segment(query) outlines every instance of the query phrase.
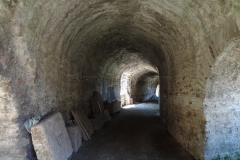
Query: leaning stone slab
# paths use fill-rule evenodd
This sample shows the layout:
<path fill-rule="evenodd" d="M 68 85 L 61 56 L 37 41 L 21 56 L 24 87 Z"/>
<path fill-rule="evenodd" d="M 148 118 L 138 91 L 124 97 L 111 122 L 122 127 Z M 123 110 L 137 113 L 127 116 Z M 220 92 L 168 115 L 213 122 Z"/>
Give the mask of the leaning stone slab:
<path fill-rule="evenodd" d="M 87 116 L 86 118 L 86 114 L 85 116 L 81 111 L 77 110 L 74 110 L 75 114 L 77 115 L 79 119 L 82 123 L 88 134 L 90 137 L 94 132 L 94 128 L 91 122 L 88 118 Z"/>
<path fill-rule="evenodd" d="M 71 126 L 67 127 L 67 129 L 69 136 L 73 149 L 74 152 L 77 152 L 78 150 L 82 145 L 82 141 L 81 130 L 78 125 L 76 126 Z"/>
<path fill-rule="evenodd" d="M 32 127 L 31 130 L 32 139 L 34 148 L 36 152 L 38 160 L 67 160 L 70 155 L 71 155 L 73 151 L 69 137 L 65 125 L 64 121 L 60 112 L 51 115 L 43 120 L 38 124 Z"/>

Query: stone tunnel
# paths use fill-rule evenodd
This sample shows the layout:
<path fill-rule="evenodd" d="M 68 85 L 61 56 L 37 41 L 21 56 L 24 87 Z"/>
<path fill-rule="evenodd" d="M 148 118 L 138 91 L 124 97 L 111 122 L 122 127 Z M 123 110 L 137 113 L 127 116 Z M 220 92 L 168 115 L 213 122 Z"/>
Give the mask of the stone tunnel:
<path fill-rule="evenodd" d="M 0 159 L 29 159 L 32 148 L 30 136 L 23 126 L 24 121 L 28 118 L 36 115 L 45 116 L 53 110 L 60 111 L 66 121 L 70 113 L 69 110 L 74 107 L 83 110 L 88 117 L 91 113 L 90 106 L 90 98 L 94 90 L 99 90 L 104 100 L 118 99 L 127 102 L 129 98 L 150 99 L 149 94 L 143 94 L 141 86 L 148 87 L 143 81 L 151 81 L 155 87 L 160 84 L 160 106 L 161 124 L 165 125 L 173 137 L 196 159 L 210 159 L 219 154 L 226 155 L 233 155 L 240 150 L 240 62 L 240 31 L 240 0 L 147 0 L 25 0 L 1 0 L 0 5 L 0 115 L 1 120 L 0 133 Z M 122 97 L 120 83 L 123 77 L 132 81 L 127 83 L 127 90 L 128 96 Z"/>

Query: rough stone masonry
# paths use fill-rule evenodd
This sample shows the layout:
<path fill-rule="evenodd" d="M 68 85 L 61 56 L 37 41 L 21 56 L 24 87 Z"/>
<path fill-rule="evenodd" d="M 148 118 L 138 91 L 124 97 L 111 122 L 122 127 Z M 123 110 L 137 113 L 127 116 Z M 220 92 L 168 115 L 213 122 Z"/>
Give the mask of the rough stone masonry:
<path fill-rule="evenodd" d="M 30 136 L 24 128 L 23 123 L 26 119 L 37 115 L 44 116 L 54 110 L 60 111 L 66 121 L 69 117 L 71 108 L 81 109 L 87 116 L 91 114 L 90 99 L 94 90 L 99 90 L 105 100 L 109 100 L 115 94 L 116 99 L 120 100 L 120 93 L 119 80 L 122 74 L 126 74 L 133 81 L 152 71 L 161 77 L 168 76 L 172 79 L 163 78 L 160 83 L 161 107 L 161 119 L 175 139 L 197 159 L 210 159 L 220 153 L 233 155 L 240 150 L 239 139 L 239 94 L 239 61 L 239 43 L 238 39 L 240 26 L 240 0 L 234 0 L 105 0 L 0 0 L 0 122 L 0 159 L 31 159 L 32 148 Z M 230 45 L 233 49 L 228 49 Z M 108 94 L 110 89 L 112 94 Z M 235 48 L 232 43 L 236 44 Z"/>

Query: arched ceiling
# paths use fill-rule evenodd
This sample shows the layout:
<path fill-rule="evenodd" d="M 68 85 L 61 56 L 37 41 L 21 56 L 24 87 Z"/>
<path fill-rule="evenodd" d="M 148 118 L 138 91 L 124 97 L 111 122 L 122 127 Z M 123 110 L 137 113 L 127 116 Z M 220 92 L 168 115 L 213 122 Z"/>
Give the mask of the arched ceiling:
<path fill-rule="evenodd" d="M 48 56 L 48 60 L 53 61 L 59 61 L 64 65 L 67 61 L 71 61 L 70 67 L 81 75 L 89 73 L 100 73 L 99 69 L 90 64 L 100 64 L 111 55 L 115 56 L 123 49 L 130 53 L 134 52 L 141 53 L 152 65 L 157 67 L 160 75 L 167 75 L 174 71 L 175 64 L 178 59 L 190 59 L 195 57 L 194 48 L 206 38 L 207 34 L 218 27 L 224 20 L 220 18 L 222 14 L 226 14 L 231 11 L 232 3 L 213 1 L 210 2 L 206 0 L 200 2 L 199 0 L 194 1 L 190 0 L 181 1 L 157 0 L 99 0 L 95 1 L 85 0 L 73 0 L 69 1 L 65 0 L 60 0 L 56 1 L 52 0 L 27 0 L 23 1 L 18 1 L 15 12 L 14 19 L 20 26 L 21 30 L 25 30 L 26 35 L 23 35 L 28 43 L 31 56 L 41 59 L 45 56 Z M 210 25 L 213 20 L 215 20 L 215 25 Z M 220 7 L 224 4 L 225 7 Z"/>
<path fill-rule="evenodd" d="M 21 118 L 17 118 L 20 125 L 24 119 L 38 111 L 44 116 L 56 107 L 63 111 L 66 107 L 78 105 L 90 116 L 89 99 L 97 83 L 89 81 L 88 75 L 110 74 L 119 75 L 125 72 L 135 78 L 152 73 L 157 73 L 161 76 L 174 76 L 173 80 L 162 80 L 161 91 L 164 95 L 169 96 L 170 112 L 161 116 L 164 123 L 169 119 L 169 132 L 197 159 L 203 159 L 205 137 L 204 136 L 204 117 L 202 104 L 206 80 L 209 74 L 209 70 L 219 52 L 232 37 L 239 35 L 240 22 L 239 17 L 239 0 L 127 0 L 6 0 L 0 2 L 0 34 L 1 40 L 0 45 L 1 61 L 3 65 L 4 75 L 8 74 L 9 82 L 6 88 L 13 96 L 15 106 L 10 108 L 17 109 Z M 190 111 L 198 111 L 197 117 L 185 115 Z M 107 97 L 108 88 L 105 84 L 100 87 Z M 122 51 L 127 55 L 125 60 L 121 60 Z M 86 75 L 85 81 L 80 81 L 79 77 Z M 24 139 L 17 144 L 25 145 L 26 140 Z M 12 117 L 12 111 L 8 111 L 7 117 Z M 190 141 L 188 135 L 196 135 Z M 182 126 L 190 127 L 183 130 Z M 8 98 L 5 103 L 10 104 Z M 18 146 L 14 144 L 10 148 Z M 2 107 L 8 106 L 3 103 Z"/>
<path fill-rule="evenodd" d="M 114 53 L 107 58 L 100 66 L 103 66 L 101 70 L 103 72 L 100 74 L 104 75 L 111 74 L 116 76 L 117 77 L 121 77 L 122 73 L 123 74 L 129 77 L 132 77 L 137 74 L 141 74 L 141 75 L 147 72 L 153 72 L 158 73 L 158 71 L 157 67 L 151 64 L 148 60 L 143 57 L 142 53 L 132 52 L 127 51 L 129 50 L 121 50 L 120 52 L 116 53 Z"/>
<path fill-rule="evenodd" d="M 25 17 L 24 25 L 28 27 L 32 38 L 35 37 L 34 40 L 27 37 L 31 47 L 32 52 L 36 53 L 41 53 L 41 56 L 46 54 L 52 57 L 59 57 L 59 61 L 65 61 L 61 59 L 73 59 L 75 66 L 71 66 L 78 69 L 79 74 L 85 75 L 91 71 L 96 73 L 100 72 L 94 66 L 88 64 L 100 64 L 110 56 L 116 56 L 123 50 L 130 53 L 140 53 L 154 66 L 158 68 L 160 74 L 168 74 L 171 67 L 170 63 L 171 55 L 178 48 L 184 48 L 186 35 L 182 37 L 182 31 L 186 32 L 190 35 L 190 30 L 187 31 L 186 25 L 179 27 L 181 20 L 175 13 L 168 10 L 170 6 L 165 2 L 160 3 L 156 0 L 146 1 L 141 0 L 121 1 L 104 0 L 92 1 L 64 1 L 66 0 L 52 1 L 47 0 L 39 1 L 33 1 L 27 0 L 20 3 L 18 10 L 21 16 Z M 181 6 L 176 6 L 175 11 L 182 14 L 185 8 Z M 22 12 L 28 8 L 28 12 Z M 87 68 L 84 70 L 81 68 Z"/>

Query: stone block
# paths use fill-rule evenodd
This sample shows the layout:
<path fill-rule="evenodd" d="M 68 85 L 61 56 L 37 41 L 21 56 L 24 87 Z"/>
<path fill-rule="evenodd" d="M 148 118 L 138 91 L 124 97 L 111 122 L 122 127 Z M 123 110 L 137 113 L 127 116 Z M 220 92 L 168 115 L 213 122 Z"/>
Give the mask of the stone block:
<path fill-rule="evenodd" d="M 73 149 L 74 152 L 77 152 L 78 150 L 82 145 L 82 141 L 81 130 L 79 126 L 69 126 L 71 127 L 67 127 L 67 129 L 69 136 Z"/>
<path fill-rule="evenodd" d="M 74 110 L 75 114 L 76 114 L 83 125 L 89 136 L 91 136 L 94 132 L 94 128 L 91 122 L 88 118 L 87 116 L 86 118 L 86 114 L 85 116 L 81 111 L 77 110 Z"/>
<path fill-rule="evenodd" d="M 101 130 L 106 121 L 104 114 L 100 113 L 97 113 L 91 116 L 95 118 L 91 118 L 90 120 L 92 123 L 95 131 L 96 130 Z"/>
<path fill-rule="evenodd" d="M 37 156 L 38 160 L 67 160 L 70 155 L 71 155 L 73 151 L 71 143 L 66 129 L 64 121 L 60 112 L 58 112 L 49 116 L 43 120 L 38 124 L 32 127 L 31 131 L 32 135 L 32 139 L 35 151 L 36 151 Z"/>
<path fill-rule="evenodd" d="M 98 113 L 102 113 L 104 111 L 104 107 L 102 97 L 100 93 L 98 91 L 94 91 L 94 95 L 91 99 L 92 107 L 92 113 L 94 114 Z"/>

